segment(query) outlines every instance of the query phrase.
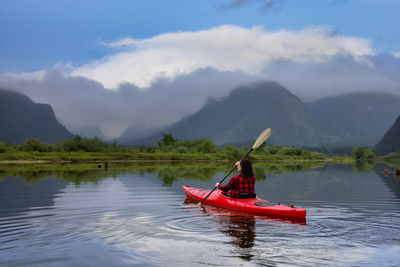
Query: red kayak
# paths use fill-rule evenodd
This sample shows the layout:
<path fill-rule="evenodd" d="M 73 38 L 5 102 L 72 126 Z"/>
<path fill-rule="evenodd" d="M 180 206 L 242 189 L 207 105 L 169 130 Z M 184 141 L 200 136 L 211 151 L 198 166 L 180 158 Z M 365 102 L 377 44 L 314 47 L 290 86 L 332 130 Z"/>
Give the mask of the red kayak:
<path fill-rule="evenodd" d="M 306 210 L 274 203 L 258 198 L 259 197 L 248 199 L 239 199 L 231 198 L 222 194 L 222 191 L 216 190 L 202 203 L 206 204 L 230 209 L 235 210 L 243 211 L 254 214 L 274 215 L 298 218 L 305 218 L 306 214 Z M 212 190 L 206 190 L 194 188 L 195 187 L 182 186 L 183 189 L 188 197 L 200 203 L 208 194 Z"/>

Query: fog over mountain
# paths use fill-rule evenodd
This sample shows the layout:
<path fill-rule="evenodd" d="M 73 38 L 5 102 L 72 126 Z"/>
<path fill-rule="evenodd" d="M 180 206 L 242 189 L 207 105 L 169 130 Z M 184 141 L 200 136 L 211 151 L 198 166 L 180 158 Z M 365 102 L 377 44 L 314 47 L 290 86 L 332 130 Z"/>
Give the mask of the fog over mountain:
<path fill-rule="evenodd" d="M 341 36 L 329 29 L 320 27 L 303 29 L 299 31 L 285 31 L 269 32 L 257 26 L 249 29 L 229 25 L 196 32 L 183 32 L 163 34 L 151 38 L 138 40 L 129 38 L 103 44 L 116 52 L 105 58 L 77 66 L 60 63 L 52 69 L 31 73 L 0 73 L 0 87 L 24 93 L 36 102 L 50 104 L 53 108 L 58 119 L 69 129 L 81 129 L 89 126 L 98 126 L 103 134 L 109 138 L 117 138 L 130 126 L 135 126 L 138 135 L 169 125 L 199 110 L 206 102 L 208 98 L 218 98 L 226 96 L 236 87 L 264 80 L 276 81 L 287 88 L 304 102 L 312 101 L 324 97 L 353 92 L 382 92 L 400 95 L 400 60 L 397 55 L 376 53 L 367 39 Z"/>

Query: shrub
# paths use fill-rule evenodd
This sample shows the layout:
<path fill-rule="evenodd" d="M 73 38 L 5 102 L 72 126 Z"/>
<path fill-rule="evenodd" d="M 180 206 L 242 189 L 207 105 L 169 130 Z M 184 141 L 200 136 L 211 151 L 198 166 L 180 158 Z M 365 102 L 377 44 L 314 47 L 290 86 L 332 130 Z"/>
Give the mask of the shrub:
<path fill-rule="evenodd" d="M 200 139 L 195 147 L 196 152 L 203 153 L 216 153 L 218 149 L 216 145 L 209 139 Z"/>
<path fill-rule="evenodd" d="M 241 153 L 240 149 L 232 145 L 228 144 L 222 148 L 222 152 L 227 156 L 234 158 L 241 158 Z"/>
<path fill-rule="evenodd" d="M 0 142 L 0 153 L 2 153 L 6 152 L 7 148 L 6 144 L 4 142 Z"/>
<path fill-rule="evenodd" d="M 175 145 L 177 143 L 177 139 L 174 139 L 172 135 L 173 134 L 164 134 L 164 133 L 162 134 L 163 138 L 158 142 L 158 145 L 160 148 L 165 147 L 169 147 Z"/>
<path fill-rule="evenodd" d="M 271 147 L 267 147 L 265 150 L 267 153 L 272 155 L 276 154 L 281 150 L 281 146 L 269 146 Z"/>
<path fill-rule="evenodd" d="M 30 139 L 26 139 L 24 142 L 20 147 L 21 150 L 24 151 L 28 152 L 35 151 L 42 152 L 46 152 L 50 150 L 49 145 L 41 142 L 39 139 L 33 138 L 28 138 Z"/>
<path fill-rule="evenodd" d="M 376 158 L 376 153 L 375 149 L 371 148 L 361 147 L 357 147 L 353 149 L 352 154 L 353 158 L 354 158 L 359 161 L 360 160 L 370 160 Z"/>

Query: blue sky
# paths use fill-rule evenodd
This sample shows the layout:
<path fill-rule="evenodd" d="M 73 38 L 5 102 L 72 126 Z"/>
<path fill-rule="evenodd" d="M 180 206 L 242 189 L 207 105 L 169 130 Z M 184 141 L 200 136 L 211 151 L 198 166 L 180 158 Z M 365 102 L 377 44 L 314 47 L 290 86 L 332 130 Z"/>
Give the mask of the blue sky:
<path fill-rule="evenodd" d="M 312 101 L 329 96 L 354 92 L 376 92 L 400 94 L 400 18 L 400 0 L 139 0 L 0 0 L 0 87 L 22 92 L 37 102 L 50 104 L 59 120 L 75 133 L 85 126 L 97 126 L 107 137 L 116 138 L 131 124 L 143 132 L 166 126 L 200 109 L 209 97 L 217 98 L 225 96 L 237 86 L 261 80 L 272 80 L 280 83 L 303 101 Z"/>
<path fill-rule="evenodd" d="M 268 30 L 297 30 L 312 26 L 324 25 L 331 27 L 342 35 L 366 38 L 372 42 L 372 46 L 376 51 L 391 53 L 400 52 L 400 20 L 397 16 L 400 12 L 400 0 L 281 0 L 270 1 L 254 0 L 243 1 L 189 0 L 64 0 L 1 0 L 0 5 L 0 35 L 2 40 L 0 44 L 0 72 L 25 71 L 29 72 L 50 68 L 58 62 L 68 62 L 78 65 L 93 59 L 98 59 L 113 52 L 97 44 L 102 41 L 111 41 L 125 37 L 138 38 L 147 38 L 168 32 L 205 30 L 217 26 L 229 24 L 248 28 L 259 24 Z M 265 5 L 271 8 L 265 10 Z"/>

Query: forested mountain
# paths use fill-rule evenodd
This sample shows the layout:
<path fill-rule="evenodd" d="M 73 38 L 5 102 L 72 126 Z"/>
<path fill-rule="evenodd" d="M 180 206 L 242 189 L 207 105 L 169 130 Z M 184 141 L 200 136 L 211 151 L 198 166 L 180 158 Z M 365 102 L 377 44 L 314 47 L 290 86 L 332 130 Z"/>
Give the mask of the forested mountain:
<path fill-rule="evenodd" d="M 139 140 L 134 143 L 139 144 L 154 144 L 161 139 L 162 133 L 170 133 L 180 140 L 210 138 L 214 143 L 219 145 L 228 144 L 248 144 L 252 143 L 261 131 L 268 127 L 272 128 L 272 134 L 268 142 L 275 144 L 291 146 L 300 146 L 315 147 L 322 146 L 329 142 L 334 142 L 333 138 L 329 137 L 317 128 L 314 124 L 306 108 L 300 100 L 288 90 L 277 83 L 273 82 L 263 82 L 241 87 L 234 90 L 225 98 L 218 100 L 209 100 L 204 107 L 194 114 L 187 117 L 154 135 L 148 138 Z"/>
<path fill-rule="evenodd" d="M 0 141 L 6 142 L 7 144 L 24 142 L 23 141 L 28 138 L 37 138 L 44 142 L 53 143 L 62 140 L 71 139 L 73 136 L 67 129 L 58 122 L 50 105 L 46 104 L 39 104 L 35 103 L 28 97 L 22 94 L 10 91 L 0 89 Z"/>
<path fill-rule="evenodd" d="M 400 96 L 378 93 L 353 93 L 339 96 L 325 98 L 312 103 L 306 103 L 312 116 L 319 127 L 328 134 L 339 138 L 335 146 L 339 147 L 350 146 L 374 146 L 390 127 L 400 112 Z"/>
<path fill-rule="evenodd" d="M 384 154 L 388 154 L 392 152 L 400 152 L 400 116 L 399 116 L 394 123 L 391 128 L 387 131 L 383 137 L 376 146 L 376 150 L 378 154 L 382 155 Z"/>

